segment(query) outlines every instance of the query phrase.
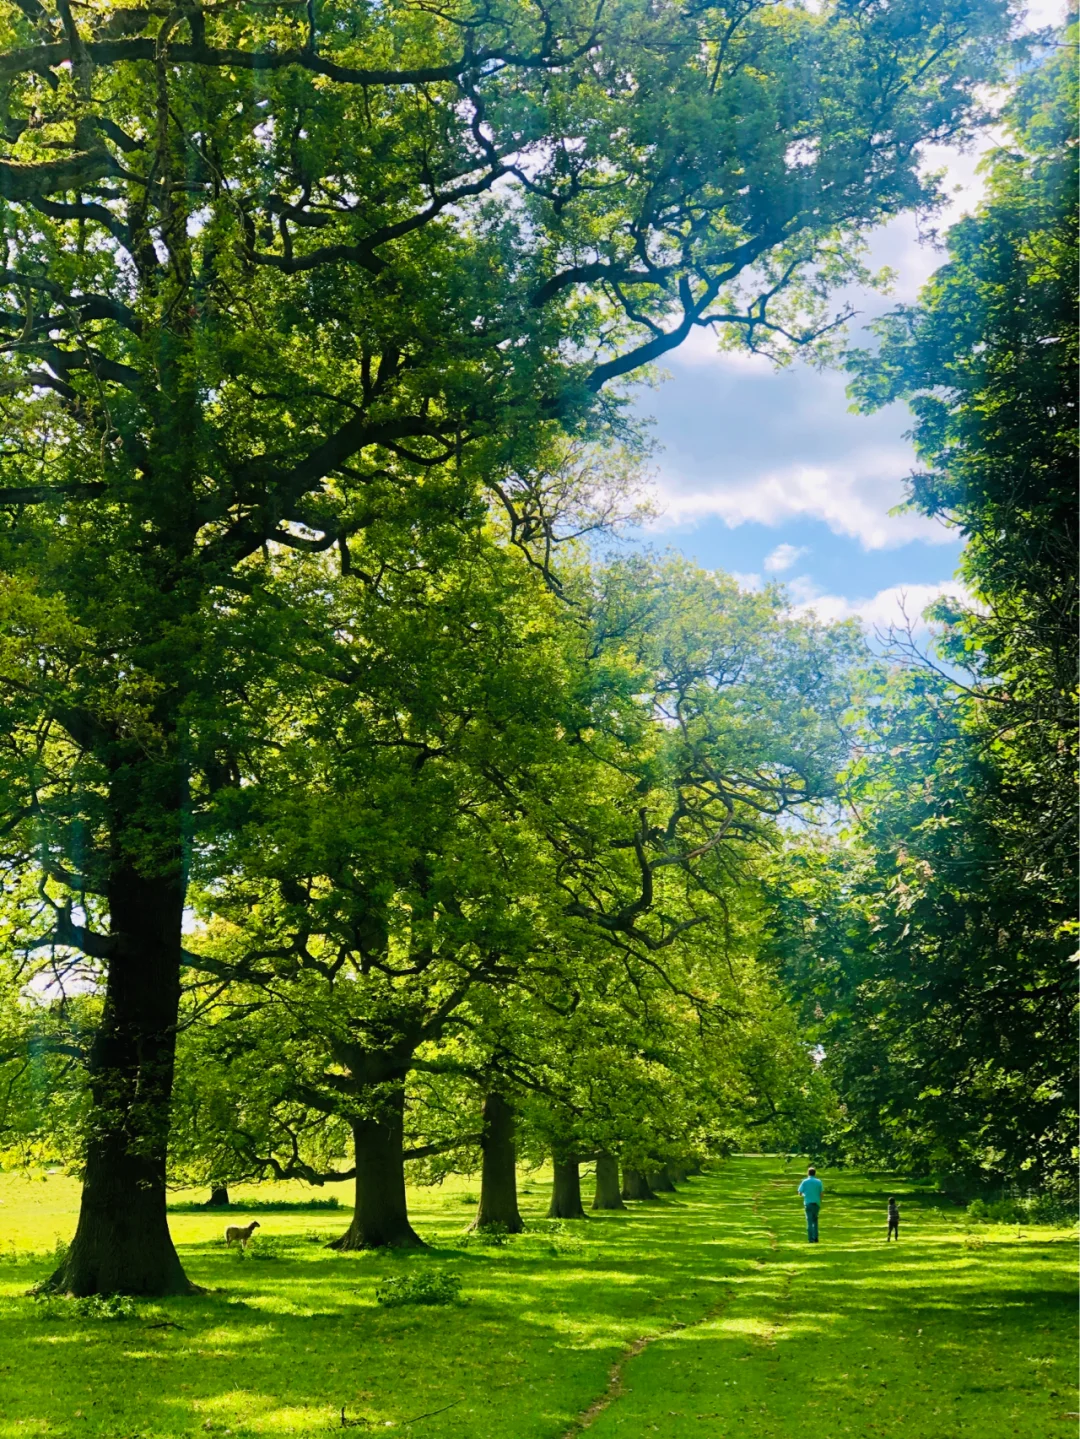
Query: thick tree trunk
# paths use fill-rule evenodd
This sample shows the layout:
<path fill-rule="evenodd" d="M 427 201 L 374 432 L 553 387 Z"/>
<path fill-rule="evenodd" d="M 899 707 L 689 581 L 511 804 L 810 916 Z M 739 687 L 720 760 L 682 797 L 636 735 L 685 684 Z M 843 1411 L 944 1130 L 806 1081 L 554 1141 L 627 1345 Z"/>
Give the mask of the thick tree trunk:
<path fill-rule="evenodd" d="M 403 1153 L 404 1115 L 404 1088 L 396 1084 L 383 1102 L 380 1113 L 375 1117 L 353 1122 L 355 1159 L 355 1207 L 349 1229 L 330 1246 L 341 1251 L 387 1247 L 423 1247 L 423 1242 L 412 1228 L 408 1218 Z"/>
<path fill-rule="evenodd" d="M 227 1186 L 214 1184 L 211 1188 L 211 1194 L 205 1202 L 204 1207 L 209 1208 L 224 1208 L 230 1206 L 230 1199 Z"/>
<path fill-rule="evenodd" d="M 675 1186 L 685 1182 L 687 1178 L 687 1170 L 681 1165 L 669 1165 L 665 1166 L 667 1174 Z"/>
<path fill-rule="evenodd" d="M 675 1192 L 675 1187 L 665 1167 L 652 1171 L 647 1171 L 647 1181 L 651 1189 L 656 1193 Z"/>
<path fill-rule="evenodd" d="M 166 1162 L 180 990 L 181 942 L 184 888 L 178 861 L 171 874 L 148 878 L 130 865 L 117 864 L 109 880 L 109 898 L 112 944 L 101 1023 L 91 1051 L 89 1073 L 91 1109 L 80 1212 L 76 1232 L 66 1260 L 50 1280 L 51 1288 L 81 1296 L 116 1293 L 160 1296 L 192 1292 L 169 1234 L 166 1210 Z"/>
<path fill-rule="evenodd" d="M 596 1186 L 592 1209 L 597 1210 L 622 1210 L 626 1207 L 620 1194 L 618 1161 L 610 1153 L 600 1153 L 596 1160 Z"/>
<path fill-rule="evenodd" d="M 562 1161 L 555 1159 L 554 1164 L 554 1179 L 551 1202 L 548 1213 L 548 1218 L 578 1219 L 587 1217 L 583 1208 L 581 1196 L 579 1160 Z"/>
<path fill-rule="evenodd" d="M 650 1200 L 658 1198 L 651 1188 L 645 1175 L 642 1171 L 630 1169 L 624 1169 L 623 1176 L 622 1198 L 629 1200 Z"/>
<path fill-rule="evenodd" d="M 490 1093 L 485 1098 L 483 1108 L 483 1124 L 481 1194 L 478 1211 L 471 1228 L 475 1230 L 498 1225 L 513 1235 L 522 1232 L 524 1227 L 518 1208 L 516 1185 L 516 1151 L 514 1141 L 514 1110 L 501 1095 Z"/>
<path fill-rule="evenodd" d="M 686 1171 L 687 1177 L 696 1177 L 705 1174 L 700 1160 L 694 1160 Z"/>

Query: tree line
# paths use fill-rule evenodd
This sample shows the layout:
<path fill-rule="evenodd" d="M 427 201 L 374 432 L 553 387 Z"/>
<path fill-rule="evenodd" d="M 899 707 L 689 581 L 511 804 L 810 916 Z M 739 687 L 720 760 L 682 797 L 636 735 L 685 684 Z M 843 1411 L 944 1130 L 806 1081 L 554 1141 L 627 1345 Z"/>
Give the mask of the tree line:
<path fill-rule="evenodd" d="M 855 773 L 860 808 L 850 845 L 809 844 L 777 875 L 771 949 L 827 1054 L 825 1066 L 846 1107 L 830 1133 L 833 1152 L 953 1176 L 957 1183 L 1049 1191 L 1071 1213 L 1076 1186 L 1076 668 L 1077 87 L 1074 25 L 1024 71 L 1003 113 L 1004 139 L 986 160 L 986 199 L 948 233 L 947 258 L 914 306 L 900 308 L 878 323 L 879 349 L 852 354 L 853 394 L 868 409 L 903 398 L 911 407 L 920 470 L 909 483 L 912 508 L 948 519 L 967 539 L 960 570 L 971 600 L 939 602 L 937 655 L 920 656 L 909 635 L 894 636 L 894 671 L 865 730 Z"/>
<path fill-rule="evenodd" d="M 78 1231 L 55 1285 L 76 1293 L 181 1293 L 189 1286 L 167 1230 L 167 1183 L 265 1176 L 356 1179 L 356 1210 L 342 1245 L 411 1243 L 403 1170 L 484 1163 L 480 1222 L 514 1225 L 513 1147 L 556 1161 L 556 1210 L 577 1212 L 579 1163 L 595 1158 L 609 1199 L 618 1163 L 630 1191 L 753 1128 L 795 1145 L 826 1134 L 832 1099 L 785 996 L 791 965 L 761 963 L 781 904 L 762 881 L 802 821 L 843 798 L 866 657 L 854 631 L 792 616 L 780 591 L 744 595 L 726 578 L 639 554 L 603 559 L 590 539 L 634 511 L 635 432 L 626 386 L 698 328 L 776 359 L 837 353 L 840 289 L 863 278 L 863 232 L 938 195 L 918 147 L 967 134 L 1002 63 L 1007 10 L 995 0 L 815 6 L 491 3 L 442 6 L 295 4 L 81 9 L 7 0 L 0 7 L 3 448 L 0 452 L 0 843 L 3 863 L 5 1124 L 12 1149 L 64 1148 L 84 1176 Z"/>

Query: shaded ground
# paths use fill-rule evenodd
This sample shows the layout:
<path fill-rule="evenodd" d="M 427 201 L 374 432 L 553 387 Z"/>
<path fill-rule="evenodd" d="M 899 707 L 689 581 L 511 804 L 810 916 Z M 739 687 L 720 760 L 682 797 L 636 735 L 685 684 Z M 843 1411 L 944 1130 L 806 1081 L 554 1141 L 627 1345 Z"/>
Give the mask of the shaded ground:
<path fill-rule="evenodd" d="M 1062 1231 L 994 1227 L 969 1230 L 933 1196 L 898 1188 L 904 1216 L 901 1247 L 884 1245 L 885 1183 L 851 1175 L 828 1176 L 820 1247 L 805 1246 L 795 1169 L 776 1159 L 743 1158 L 685 1186 L 680 1195 L 546 1231 L 547 1183 L 526 1180 L 522 1212 L 540 1228 L 496 1249 L 462 1245 L 471 1210 L 465 1180 L 415 1194 L 415 1226 L 434 1247 L 427 1255 L 341 1255 L 321 1247 L 346 1224 L 347 1211 L 257 1212 L 262 1228 L 248 1258 L 224 1250 L 219 1235 L 243 1213 L 174 1213 L 171 1223 L 188 1273 L 210 1292 L 200 1297 L 139 1306 L 138 1319 L 74 1317 L 63 1301 L 42 1305 L 20 1296 L 51 1267 L 43 1252 L 73 1228 L 77 1192 L 70 1180 L 0 1178 L 0 1439 L 31 1435 L 150 1439 L 215 1432 L 243 1436 L 315 1435 L 341 1429 L 341 1410 L 357 1434 L 392 1428 L 420 1439 L 552 1439 L 587 1431 L 591 1439 L 659 1433 L 671 1439 L 756 1439 L 813 1428 L 841 1435 L 1042 1439 L 1076 1432 L 1074 1245 Z M 378 1279 L 422 1266 L 448 1267 L 462 1277 L 464 1304 L 452 1307 L 383 1309 L 373 1298 Z M 261 1186 L 258 1197 L 304 1198 L 299 1186 Z"/>

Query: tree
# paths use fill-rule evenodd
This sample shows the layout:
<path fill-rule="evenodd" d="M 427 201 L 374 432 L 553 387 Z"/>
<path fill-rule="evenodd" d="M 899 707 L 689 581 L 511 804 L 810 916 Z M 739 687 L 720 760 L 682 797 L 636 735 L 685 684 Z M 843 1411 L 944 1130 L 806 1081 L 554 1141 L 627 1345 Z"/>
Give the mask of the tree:
<path fill-rule="evenodd" d="M 1060 873 L 1073 846 L 1076 725 L 1077 536 L 1075 494 L 1077 399 L 1076 61 L 1074 29 L 1051 44 L 1020 79 L 1004 115 L 1008 142 L 986 161 L 986 197 L 978 209 L 947 232 L 948 260 L 932 277 L 915 306 L 902 307 L 875 324 L 880 348 L 852 354 L 853 395 L 866 410 L 903 398 L 915 417 L 912 437 L 923 469 L 910 480 L 910 505 L 956 526 L 966 540 L 959 570 L 973 597 L 972 606 L 948 602 L 937 610 L 947 628 L 940 642 L 943 657 L 972 674 L 971 717 L 1004 783 L 1024 845 Z"/>
<path fill-rule="evenodd" d="M 188 870 L 209 796 L 231 777 L 248 739 L 243 696 L 271 669 L 267 654 L 237 644 L 236 612 L 261 600 L 260 573 L 276 553 L 335 554 L 348 572 L 353 538 L 375 524 L 425 525 L 470 515 L 483 479 L 526 470 L 552 424 L 578 431 L 618 419 L 603 391 L 706 326 L 784 355 L 825 331 L 824 297 L 858 270 L 857 232 L 927 198 L 934 186 L 917 175 L 917 147 L 967 125 L 1005 14 L 997 0 L 841 4 L 817 14 L 760 4 L 679 12 L 629 0 L 598 16 L 593 5 L 340 8 L 250 5 L 81 11 L 4 3 L 0 55 L 6 156 L 1 160 L 5 420 L 0 560 L 17 581 L 15 624 L 22 642 L 4 668 L 4 846 L 21 865 L 47 864 L 51 938 L 102 963 L 105 1001 L 92 1057 L 83 1210 L 59 1284 L 76 1292 L 170 1293 L 188 1287 L 167 1232 L 164 1189 Z M 294 657 L 275 643 L 272 671 L 286 671 Z"/>
<path fill-rule="evenodd" d="M 897 678 L 888 704 L 876 707 L 874 747 L 862 760 L 854 796 L 861 819 L 844 842 L 803 843 L 787 850 L 774 881 L 770 950 L 799 1003 L 805 1033 L 825 1049 L 821 1070 L 836 1092 L 838 1111 L 822 1113 L 824 1148 L 839 1158 L 952 1177 L 959 1185 L 1021 1183 L 1032 1187 L 1068 1185 L 1075 1156 L 1075 989 L 1068 966 L 1071 908 L 1039 864 L 1025 863 L 997 826 L 994 768 L 966 730 L 940 680 L 920 674 Z"/>
<path fill-rule="evenodd" d="M 839 851 L 819 870 L 781 947 L 795 965 L 796 985 L 818 1020 L 826 1061 L 848 1113 L 844 1143 L 888 1160 L 988 1180 L 1067 1186 L 1075 1169 L 1075 849 L 1077 555 L 1075 527 L 1076 361 L 1076 70 L 1073 44 L 1044 42 L 1006 109 L 1007 144 L 988 159 L 986 200 L 948 233 L 948 258 L 918 300 L 879 321 L 880 349 L 852 355 L 853 393 L 867 409 L 904 397 L 916 417 L 913 435 L 923 470 L 911 479 L 911 505 L 951 521 L 968 539 L 960 568 L 974 602 L 938 606 L 943 628 L 936 657 L 920 657 L 910 635 L 897 637 L 895 656 L 909 672 L 895 676 L 867 722 L 864 757 L 851 777 L 859 818 L 849 851 Z M 828 914 L 826 959 L 820 927 L 807 931 L 816 909 Z"/>
<path fill-rule="evenodd" d="M 273 684 L 260 728 L 276 741 L 245 760 L 244 784 L 221 799 L 224 842 L 207 873 L 205 934 L 189 942 L 189 965 L 227 988 L 210 1002 L 257 1015 L 250 1044 L 269 1053 L 265 1086 L 277 1086 L 249 1151 L 254 1167 L 321 1181 L 347 1172 L 318 1170 L 302 1152 L 312 1110 L 351 1130 L 358 1204 L 345 1248 L 418 1242 L 405 1214 L 405 1159 L 478 1143 L 478 1105 L 409 1145 L 407 1131 L 426 1128 L 420 1103 L 409 1113 L 411 1075 L 488 1076 L 488 1095 L 536 1086 L 577 1114 L 571 1073 L 545 1078 L 535 1027 L 515 1015 L 537 1003 L 577 1017 L 557 1056 L 582 1048 L 611 1073 L 622 1033 L 618 1003 L 645 1006 L 646 1037 L 667 1008 L 680 1010 L 667 1029 L 694 1028 L 715 1004 L 711 933 L 730 928 L 734 881 L 780 817 L 813 806 L 829 791 L 846 742 L 841 723 L 854 636 L 786 617 L 779 594 L 741 595 L 731 582 L 681 566 L 632 562 L 596 579 L 579 576 L 571 606 L 484 536 L 462 542 L 453 560 L 441 536 L 414 550 L 414 569 L 387 566 L 379 585 L 311 583 L 306 566 L 277 576 L 280 607 L 312 633 L 337 635 L 333 670 L 319 649 L 316 671 L 290 694 Z M 675 1093 L 660 1097 L 653 1083 L 635 1112 L 667 1112 L 666 1146 L 679 1141 Z M 575 1165 L 583 1134 L 549 1131 L 561 1161 Z M 371 535 L 356 550 L 366 572 L 381 568 Z M 610 992 L 590 1007 L 601 973 Z M 231 1133 L 253 1133 L 238 1111 Z M 664 1052 L 655 1035 L 633 1043 Z"/>

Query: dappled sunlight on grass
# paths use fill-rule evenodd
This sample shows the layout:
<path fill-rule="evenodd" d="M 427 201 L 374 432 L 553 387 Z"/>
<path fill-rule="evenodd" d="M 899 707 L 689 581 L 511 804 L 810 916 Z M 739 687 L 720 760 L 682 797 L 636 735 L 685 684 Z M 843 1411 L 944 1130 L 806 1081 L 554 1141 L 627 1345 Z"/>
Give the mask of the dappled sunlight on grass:
<path fill-rule="evenodd" d="M 742 1185 L 757 1171 L 767 1181 L 758 1190 L 757 1207 L 775 1236 L 754 1283 L 733 1284 L 730 1305 L 712 1321 L 658 1339 L 626 1367 L 624 1392 L 588 1430 L 595 1439 L 658 1433 L 677 1439 L 738 1434 L 739 1439 L 773 1439 L 778 1434 L 823 1426 L 840 1435 L 944 1439 L 970 1434 L 1038 1439 L 1075 1431 L 1076 1395 L 1065 1366 L 1075 1351 L 1072 1249 L 1067 1235 L 1043 1233 L 1037 1246 L 1011 1247 L 1017 1231 L 973 1253 L 961 1217 L 934 1196 L 907 1192 L 895 1181 L 876 1187 L 864 1178 L 828 1175 L 820 1246 L 806 1246 L 792 1192 L 798 1177 L 776 1183 L 777 1166 L 742 1160 L 728 1171 L 729 1182 Z M 884 1209 L 887 1193 L 900 1193 L 904 1227 L 900 1245 L 885 1245 Z M 1038 1350 L 1036 1366 L 1023 1358 L 1025 1344 Z"/>
<path fill-rule="evenodd" d="M 661 1433 L 668 1439 L 760 1439 L 827 1420 L 838 1434 L 944 1439 L 971 1434 L 1039 1439 L 1067 1429 L 1057 1415 L 1077 1408 L 1066 1388 L 1071 1248 L 1060 1232 L 983 1227 L 974 1238 L 937 1197 L 913 1193 L 902 1200 L 906 1228 L 900 1247 L 883 1244 L 884 1192 L 863 1176 L 830 1178 L 819 1247 L 805 1245 L 793 1169 L 766 1158 L 737 1160 L 659 1203 L 546 1228 L 547 1186 L 534 1174 L 521 1207 L 536 1228 L 498 1248 L 467 1241 L 466 1178 L 414 1196 L 415 1226 L 433 1246 L 428 1252 L 339 1254 L 322 1246 L 345 1227 L 347 1211 L 260 1212 L 262 1227 L 248 1256 L 224 1250 L 221 1214 L 183 1212 L 170 1217 L 185 1264 L 204 1294 L 140 1305 L 138 1320 L 100 1320 L 44 1310 L 23 1295 L 50 1268 L 43 1252 L 72 1227 L 78 1191 L 59 1175 L 42 1186 L 16 1176 L 0 1176 L 1 1247 L 19 1256 L 0 1263 L 0 1379 L 6 1380 L 0 1439 L 39 1435 L 104 1439 L 160 1439 L 213 1432 L 270 1439 L 339 1429 L 342 1405 L 359 1426 L 408 1432 L 418 1414 L 417 1439 L 558 1439 L 605 1389 L 612 1364 L 643 1336 L 654 1341 L 627 1364 L 624 1390 L 588 1431 L 596 1439 Z M 378 1282 L 425 1267 L 450 1270 L 462 1279 L 463 1304 L 386 1310 L 374 1301 Z M 267 1186 L 257 1193 L 301 1202 L 300 1186 Z"/>

